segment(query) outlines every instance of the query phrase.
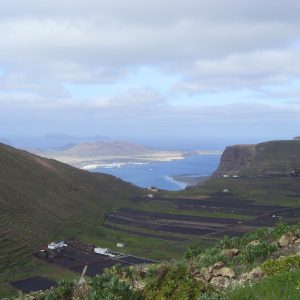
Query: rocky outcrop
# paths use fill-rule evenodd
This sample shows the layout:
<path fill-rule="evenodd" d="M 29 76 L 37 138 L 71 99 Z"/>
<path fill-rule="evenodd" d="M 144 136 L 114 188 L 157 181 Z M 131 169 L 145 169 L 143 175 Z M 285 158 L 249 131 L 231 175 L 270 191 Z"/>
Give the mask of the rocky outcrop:
<path fill-rule="evenodd" d="M 209 268 L 204 268 L 195 276 L 202 280 L 204 280 L 217 288 L 222 289 L 227 288 L 231 283 L 232 279 L 236 276 L 234 271 L 232 268 L 226 267 L 224 263 L 222 262 L 218 262 L 213 265 L 208 267 Z"/>
<path fill-rule="evenodd" d="M 287 235 L 283 235 L 278 241 L 278 245 L 280 248 L 284 248 L 289 246 L 294 243 L 293 242 L 297 240 L 297 237 L 295 235 L 291 234 L 285 234 Z"/>
<path fill-rule="evenodd" d="M 247 282 L 251 281 L 255 281 L 261 279 L 264 275 L 263 271 L 262 271 L 261 267 L 256 267 L 249 272 L 243 273 L 240 277 L 240 279 L 234 284 L 239 285 L 241 285 Z"/>
<path fill-rule="evenodd" d="M 230 258 L 237 256 L 240 252 L 240 250 L 238 249 L 233 248 L 235 249 L 225 249 L 222 251 L 222 255 L 223 255 Z"/>
<path fill-rule="evenodd" d="M 223 177 L 256 176 L 300 176 L 300 142 L 296 139 L 291 141 L 274 141 L 262 143 L 254 145 L 240 145 L 228 146 L 223 153 L 220 162 L 219 167 L 213 175 L 213 177 Z"/>
<path fill-rule="evenodd" d="M 255 145 L 236 145 L 232 146 L 228 146 L 223 153 L 221 159 L 220 164 L 218 168 L 214 174 L 214 176 L 235 175 L 239 172 L 242 167 L 248 164 L 252 161 L 254 155 L 255 149 Z"/>

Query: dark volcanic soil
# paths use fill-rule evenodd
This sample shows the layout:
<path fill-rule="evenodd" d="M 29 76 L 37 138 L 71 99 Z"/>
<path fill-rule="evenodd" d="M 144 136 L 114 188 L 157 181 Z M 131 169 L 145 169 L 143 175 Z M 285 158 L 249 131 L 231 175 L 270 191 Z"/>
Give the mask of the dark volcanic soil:
<path fill-rule="evenodd" d="M 28 293 L 37 291 L 42 290 L 46 290 L 56 286 L 57 284 L 55 281 L 47 279 L 48 278 L 38 277 L 40 276 L 36 277 L 28 278 L 27 279 L 11 282 L 9 283 L 13 286 L 24 293 Z"/>

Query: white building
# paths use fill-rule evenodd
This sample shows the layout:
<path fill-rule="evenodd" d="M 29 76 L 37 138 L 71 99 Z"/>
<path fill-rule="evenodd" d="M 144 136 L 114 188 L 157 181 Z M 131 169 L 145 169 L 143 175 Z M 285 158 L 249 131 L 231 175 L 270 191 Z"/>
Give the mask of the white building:
<path fill-rule="evenodd" d="M 111 257 L 115 257 L 117 255 L 112 254 L 108 248 L 104 248 L 96 247 L 95 249 L 94 247 L 94 252 L 97 254 L 103 255 Z"/>
<path fill-rule="evenodd" d="M 49 244 L 48 245 L 48 249 L 52 250 L 56 250 L 61 249 L 65 247 L 67 247 L 67 245 L 63 242 L 65 241 L 61 241 L 59 242 L 52 242 Z"/>

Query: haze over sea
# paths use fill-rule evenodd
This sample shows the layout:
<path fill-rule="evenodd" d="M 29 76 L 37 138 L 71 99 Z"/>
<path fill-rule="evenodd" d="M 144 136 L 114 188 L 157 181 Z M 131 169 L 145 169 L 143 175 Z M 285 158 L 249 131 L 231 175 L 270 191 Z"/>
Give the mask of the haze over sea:
<path fill-rule="evenodd" d="M 113 175 L 132 183 L 140 187 L 146 188 L 147 187 L 154 186 L 161 189 L 172 190 L 174 191 L 186 188 L 186 183 L 175 180 L 172 176 L 179 176 L 183 175 L 191 178 L 200 177 L 205 177 L 211 175 L 216 170 L 221 156 L 217 154 L 212 155 L 196 155 L 188 156 L 184 159 L 180 160 L 176 160 L 169 162 L 163 162 L 144 164 L 130 164 L 118 167 L 105 168 L 103 167 L 93 170 L 93 172 L 101 172 Z"/>

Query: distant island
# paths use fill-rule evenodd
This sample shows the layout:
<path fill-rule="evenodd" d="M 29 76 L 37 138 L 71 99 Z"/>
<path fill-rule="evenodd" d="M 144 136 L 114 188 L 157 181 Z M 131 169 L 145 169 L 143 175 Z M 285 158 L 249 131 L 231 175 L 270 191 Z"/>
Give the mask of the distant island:
<path fill-rule="evenodd" d="M 60 161 L 85 170 L 92 170 L 100 167 L 109 168 L 121 167 L 130 164 L 146 164 L 154 162 L 165 162 L 184 159 L 186 156 L 193 155 L 204 155 L 221 154 L 221 151 L 197 150 L 190 151 L 162 150 L 155 149 L 142 145 L 121 141 L 93 141 L 89 142 L 84 142 L 77 144 L 71 144 L 60 148 L 44 150 L 36 149 L 29 149 L 29 151 L 35 154 Z"/>

